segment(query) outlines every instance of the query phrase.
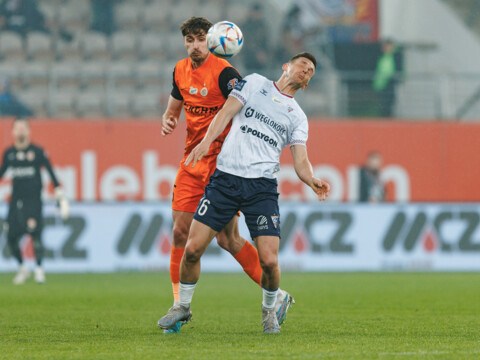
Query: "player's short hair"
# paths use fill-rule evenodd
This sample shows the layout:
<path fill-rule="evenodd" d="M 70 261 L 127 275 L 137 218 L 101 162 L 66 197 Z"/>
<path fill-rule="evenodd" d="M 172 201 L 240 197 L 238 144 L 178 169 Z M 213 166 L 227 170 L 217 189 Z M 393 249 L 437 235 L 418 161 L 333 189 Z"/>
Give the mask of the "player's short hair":
<path fill-rule="evenodd" d="M 317 61 L 314 55 L 308 52 L 303 52 L 295 55 L 290 59 L 290 62 L 292 62 L 297 59 L 300 58 L 305 58 L 311 61 L 314 65 L 314 66 L 316 70 L 317 62 Z"/>
<path fill-rule="evenodd" d="M 184 37 L 190 34 L 198 35 L 202 32 L 207 33 L 210 28 L 213 24 L 207 19 L 203 17 L 191 17 L 182 24 L 180 28 L 181 32 Z"/>
<path fill-rule="evenodd" d="M 17 122 L 26 122 L 28 126 L 29 124 L 29 119 L 25 117 L 16 117 L 13 122 L 15 124 Z"/>

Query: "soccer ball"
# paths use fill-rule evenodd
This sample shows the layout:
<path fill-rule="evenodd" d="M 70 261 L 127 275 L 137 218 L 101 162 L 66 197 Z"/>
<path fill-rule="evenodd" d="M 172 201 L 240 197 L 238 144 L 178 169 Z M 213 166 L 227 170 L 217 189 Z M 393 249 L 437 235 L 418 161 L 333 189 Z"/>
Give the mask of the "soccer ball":
<path fill-rule="evenodd" d="M 229 58 L 234 56 L 239 53 L 243 45 L 243 35 L 239 27 L 233 23 L 228 21 L 222 21 L 215 24 L 208 30 L 206 38 L 209 51 L 216 56 L 222 58 Z"/>

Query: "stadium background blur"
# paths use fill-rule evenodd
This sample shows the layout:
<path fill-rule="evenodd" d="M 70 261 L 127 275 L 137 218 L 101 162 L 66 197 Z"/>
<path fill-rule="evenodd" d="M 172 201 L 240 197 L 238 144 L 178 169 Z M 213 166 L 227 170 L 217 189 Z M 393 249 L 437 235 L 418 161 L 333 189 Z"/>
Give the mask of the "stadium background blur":
<path fill-rule="evenodd" d="M 298 100 L 310 119 L 309 151 L 316 174 L 332 183 L 332 193 L 328 202 L 320 205 L 296 178 L 289 153 L 284 152 L 279 180 L 282 205 L 282 243 L 280 257 L 282 269 L 306 271 L 355 270 L 479 270 L 480 232 L 480 159 L 479 146 L 480 74 L 480 6 L 477 1 L 433 0 L 337 0 L 259 1 L 203 0 L 181 1 L 159 0 L 36 0 L 36 4 L 46 20 L 43 30 L 21 33 L 5 29 L 0 32 L 0 76 L 11 92 L 32 111 L 33 140 L 47 149 L 72 205 L 72 216 L 65 224 L 57 219 L 51 188 L 46 180 L 44 197 L 53 201 L 46 207 L 45 245 L 47 249 L 46 272 L 141 270 L 168 270 L 171 233 L 170 196 L 176 171 L 183 149 L 185 126 L 183 122 L 172 136 L 161 138 L 160 119 L 171 89 L 172 71 L 176 61 L 187 56 L 178 26 L 190 16 L 205 16 L 213 22 L 227 19 L 240 25 L 246 40 L 242 52 L 230 62 L 244 75 L 256 71 L 273 79 L 279 77 L 282 63 L 297 51 L 307 49 L 319 58 L 318 74 Z M 384 38 L 394 41 L 401 66 L 395 73 L 395 99 L 391 117 L 381 117 L 380 95 L 372 86 Z M 386 190 L 385 203 L 358 203 L 359 171 L 368 153 L 376 150 L 384 157 L 379 177 Z M 204 261 L 205 271 L 236 271 L 241 270 L 213 243 Z M 0 145 L 4 148 L 11 143 L 11 119 L 7 116 L 0 121 Z M 2 236 L 0 271 L 16 270 Z M 10 182 L 8 177 L 0 182 L 1 218 L 5 218 Z M 27 238 L 23 244 L 24 255 L 32 257 L 32 245 Z"/>

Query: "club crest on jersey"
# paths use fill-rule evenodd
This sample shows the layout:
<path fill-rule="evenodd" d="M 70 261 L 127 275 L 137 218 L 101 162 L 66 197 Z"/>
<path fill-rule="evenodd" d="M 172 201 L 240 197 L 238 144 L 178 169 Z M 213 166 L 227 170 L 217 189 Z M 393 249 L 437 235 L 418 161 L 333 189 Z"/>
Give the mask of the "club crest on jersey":
<path fill-rule="evenodd" d="M 204 87 L 200 90 L 200 94 L 205 97 L 205 95 L 206 97 L 208 93 L 208 89 L 205 87 Z"/>
<path fill-rule="evenodd" d="M 275 228 L 277 228 L 279 223 L 279 216 L 277 215 L 273 215 L 272 217 L 271 215 L 271 219 Z"/>
<path fill-rule="evenodd" d="M 198 93 L 198 89 L 191 86 L 189 90 L 189 93 L 192 95 L 194 95 Z"/>
<path fill-rule="evenodd" d="M 235 78 L 229 81 L 227 85 L 227 89 L 230 90 L 234 89 L 238 84 L 238 80 L 239 79 Z"/>
<path fill-rule="evenodd" d="M 278 98 L 274 96 L 272 99 L 273 102 L 281 105 L 283 104 Z"/>
<path fill-rule="evenodd" d="M 28 150 L 30 151 L 27 151 L 26 155 L 26 159 L 31 162 L 35 160 L 35 154 L 32 150 Z"/>

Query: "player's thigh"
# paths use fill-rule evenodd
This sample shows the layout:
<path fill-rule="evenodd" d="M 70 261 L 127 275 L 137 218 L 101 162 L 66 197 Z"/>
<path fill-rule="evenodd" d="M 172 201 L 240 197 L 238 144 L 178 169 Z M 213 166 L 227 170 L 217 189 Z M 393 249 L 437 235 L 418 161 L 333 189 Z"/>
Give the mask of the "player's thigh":
<path fill-rule="evenodd" d="M 262 266 L 271 267 L 278 265 L 278 257 L 280 238 L 277 236 L 259 236 L 253 239 L 256 243 L 260 262 Z"/>
<path fill-rule="evenodd" d="M 193 212 L 186 212 L 182 211 L 172 210 L 173 226 L 173 247 L 184 247 L 188 238 L 188 236 L 193 217 Z"/>
<path fill-rule="evenodd" d="M 40 199 L 28 199 L 30 200 L 25 200 L 23 208 L 23 215 L 25 222 L 27 232 L 33 235 L 40 234 L 43 228 L 43 224 L 42 207 L 43 205 Z"/>
<path fill-rule="evenodd" d="M 241 237 L 239 233 L 239 227 L 238 223 L 239 219 L 239 214 L 237 213 L 230 221 L 217 235 L 217 242 L 219 246 L 233 254 L 237 254 L 243 247 L 246 240 Z"/>
<path fill-rule="evenodd" d="M 236 189 L 236 186 L 232 185 L 232 181 L 236 181 L 233 176 L 217 171 L 212 176 L 208 185 L 206 186 L 204 196 L 200 201 L 193 217 L 196 220 L 208 226 L 217 232 L 220 232 L 232 219 L 238 212 L 240 205 L 240 195 Z"/>
<path fill-rule="evenodd" d="M 191 225 L 189 237 L 186 246 L 186 255 L 187 261 L 197 261 L 205 251 L 212 239 L 219 233 L 207 225 L 195 220 L 193 220 Z"/>

